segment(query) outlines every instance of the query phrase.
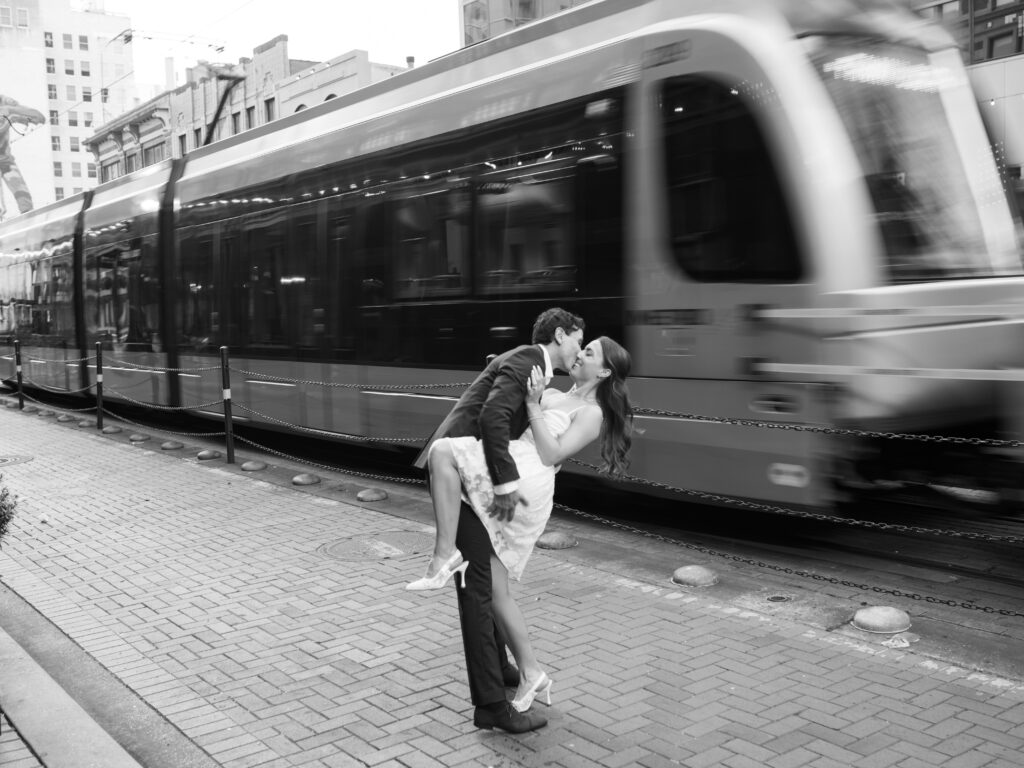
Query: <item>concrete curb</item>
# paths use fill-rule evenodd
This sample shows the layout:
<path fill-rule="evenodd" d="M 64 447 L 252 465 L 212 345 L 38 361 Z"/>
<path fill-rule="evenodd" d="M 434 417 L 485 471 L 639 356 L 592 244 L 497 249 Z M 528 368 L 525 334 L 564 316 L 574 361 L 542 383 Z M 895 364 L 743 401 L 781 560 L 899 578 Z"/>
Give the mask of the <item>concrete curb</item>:
<path fill-rule="evenodd" d="M 12 637 L 0 628 L 0 704 L 6 716 L 46 768 L 141 768 L 140 764 L 128 753 L 79 706 Z"/>

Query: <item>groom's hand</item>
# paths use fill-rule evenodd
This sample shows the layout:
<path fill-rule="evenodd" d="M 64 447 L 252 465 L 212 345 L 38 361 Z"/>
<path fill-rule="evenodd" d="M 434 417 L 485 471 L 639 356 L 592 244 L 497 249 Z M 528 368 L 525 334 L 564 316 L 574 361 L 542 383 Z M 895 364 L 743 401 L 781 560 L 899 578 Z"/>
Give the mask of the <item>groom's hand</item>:
<path fill-rule="evenodd" d="M 513 491 L 512 493 L 499 495 L 495 494 L 493 503 L 488 511 L 489 515 L 496 518 L 500 521 L 509 521 L 513 519 L 517 507 L 520 503 L 528 507 L 528 503 L 525 497 L 517 491 Z"/>

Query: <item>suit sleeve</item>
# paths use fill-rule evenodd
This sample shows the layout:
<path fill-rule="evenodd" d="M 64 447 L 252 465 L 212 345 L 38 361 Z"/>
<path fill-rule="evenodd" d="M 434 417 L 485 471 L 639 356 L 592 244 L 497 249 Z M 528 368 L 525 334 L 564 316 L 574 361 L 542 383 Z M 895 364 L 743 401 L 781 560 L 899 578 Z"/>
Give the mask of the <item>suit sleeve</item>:
<path fill-rule="evenodd" d="M 543 362 L 540 353 L 535 346 L 509 357 L 500 367 L 479 415 L 479 427 L 486 463 L 496 491 L 512 492 L 516 486 L 498 488 L 519 480 L 518 469 L 509 453 L 509 443 L 512 438 L 512 422 L 517 411 L 524 407 L 527 383 L 533 366 Z"/>

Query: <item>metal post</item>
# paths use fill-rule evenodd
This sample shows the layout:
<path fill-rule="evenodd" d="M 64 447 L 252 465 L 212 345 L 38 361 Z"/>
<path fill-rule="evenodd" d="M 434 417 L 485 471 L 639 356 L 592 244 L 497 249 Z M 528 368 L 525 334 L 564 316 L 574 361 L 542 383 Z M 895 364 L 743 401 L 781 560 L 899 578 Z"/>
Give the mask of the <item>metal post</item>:
<path fill-rule="evenodd" d="M 22 371 L 22 364 L 20 343 L 19 339 L 14 341 L 15 359 L 15 364 L 17 384 L 19 409 L 24 410 L 23 376 Z"/>
<path fill-rule="evenodd" d="M 102 342 L 96 342 L 96 392 L 97 414 L 97 429 L 103 430 L 103 379 L 102 356 Z"/>
<path fill-rule="evenodd" d="M 225 428 L 225 440 L 228 465 L 234 463 L 234 455 L 233 432 L 229 366 L 228 346 L 220 346 L 222 374 L 223 401 Z"/>

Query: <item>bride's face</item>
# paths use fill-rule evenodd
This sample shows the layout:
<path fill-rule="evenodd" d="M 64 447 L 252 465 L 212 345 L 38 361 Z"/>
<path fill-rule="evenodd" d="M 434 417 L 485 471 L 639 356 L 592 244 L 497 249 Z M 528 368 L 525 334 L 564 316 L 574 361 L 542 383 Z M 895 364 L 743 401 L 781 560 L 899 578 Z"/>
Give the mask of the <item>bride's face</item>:
<path fill-rule="evenodd" d="M 575 384 L 582 385 L 608 375 L 608 370 L 605 366 L 603 351 L 599 340 L 595 339 L 583 348 L 572 365 L 569 372 Z"/>

